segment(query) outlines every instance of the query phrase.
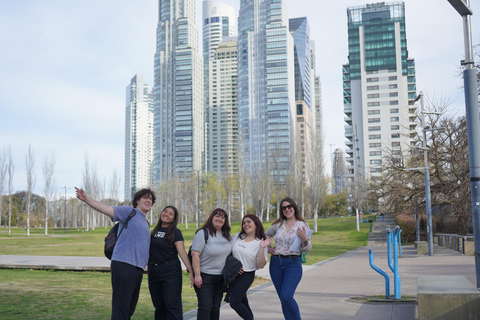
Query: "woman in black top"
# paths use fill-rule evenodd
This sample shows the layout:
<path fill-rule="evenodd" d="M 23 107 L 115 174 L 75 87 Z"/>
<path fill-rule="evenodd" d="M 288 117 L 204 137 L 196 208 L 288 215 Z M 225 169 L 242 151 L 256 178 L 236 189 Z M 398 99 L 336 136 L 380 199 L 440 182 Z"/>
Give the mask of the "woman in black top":
<path fill-rule="evenodd" d="M 156 225 L 151 234 L 150 253 L 148 272 L 148 281 L 150 293 L 155 309 L 155 319 L 173 319 L 182 320 L 183 316 L 181 295 L 182 287 L 182 271 L 180 262 L 177 255 L 179 255 L 190 274 L 191 283 L 193 283 L 193 271 L 185 250 L 183 235 L 177 227 L 179 218 L 178 210 L 172 206 L 167 206 L 163 210 Z"/>

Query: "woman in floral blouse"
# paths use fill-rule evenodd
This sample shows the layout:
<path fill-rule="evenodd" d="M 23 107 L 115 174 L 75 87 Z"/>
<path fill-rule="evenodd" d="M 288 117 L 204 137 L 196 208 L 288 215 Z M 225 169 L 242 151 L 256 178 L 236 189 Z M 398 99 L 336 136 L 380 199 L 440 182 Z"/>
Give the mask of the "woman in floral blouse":
<path fill-rule="evenodd" d="M 265 237 L 274 236 L 275 246 L 268 249 L 271 255 L 270 266 L 270 275 L 281 302 L 283 314 L 286 320 L 297 320 L 301 319 L 299 308 L 294 298 L 295 291 L 302 277 L 303 269 L 302 271 L 301 256 L 302 252 L 309 252 L 311 249 L 311 242 L 307 236 L 308 224 L 302 217 L 295 202 L 289 198 L 284 198 L 281 202 L 281 217 L 272 223 L 271 227 L 265 233 Z M 301 240 L 300 246 L 293 246 L 295 238 Z"/>

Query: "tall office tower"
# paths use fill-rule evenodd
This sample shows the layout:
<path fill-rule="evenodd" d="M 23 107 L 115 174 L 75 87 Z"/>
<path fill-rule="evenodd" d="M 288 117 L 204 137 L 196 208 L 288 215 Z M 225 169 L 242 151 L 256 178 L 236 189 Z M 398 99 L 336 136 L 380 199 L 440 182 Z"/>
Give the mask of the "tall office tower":
<path fill-rule="evenodd" d="M 239 125 L 239 153 L 245 156 L 245 163 L 246 171 L 251 174 L 260 170 L 269 172 L 277 184 L 284 184 L 286 175 L 290 173 L 290 167 L 295 148 L 295 128 L 296 114 L 294 90 L 293 39 L 289 31 L 287 8 L 283 0 L 241 0 L 238 24 L 238 105 Z"/>
<path fill-rule="evenodd" d="M 359 177 L 363 179 L 380 179 L 382 172 L 382 158 L 389 151 L 395 156 L 408 151 L 414 141 L 416 124 L 414 100 L 416 96 L 416 85 L 414 60 L 408 57 L 405 22 L 405 8 L 403 2 L 388 3 L 383 2 L 360 7 L 347 8 L 348 23 L 349 63 L 343 66 L 343 80 L 344 112 L 346 116 L 345 137 L 347 138 L 346 147 L 349 180 Z"/>
<path fill-rule="evenodd" d="M 202 161 L 204 141 L 204 126 L 202 60 L 198 38 L 198 29 L 195 22 L 196 15 L 195 6 L 195 0 L 159 0 L 159 20 L 157 26 L 157 46 L 154 61 L 154 104 L 155 108 L 154 129 L 154 167 L 153 175 L 155 185 L 177 173 L 181 177 L 189 174 L 194 170 L 200 170 L 202 166 Z"/>
<path fill-rule="evenodd" d="M 207 171 L 212 169 L 209 165 L 211 164 L 212 154 L 207 151 L 211 150 L 211 142 L 209 138 L 212 134 L 212 129 L 208 126 L 211 122 L 209 118 L 210 113 L 209 94 L 210 90 L 209 71 L 209 61 L 214 58 L 215 51 L 220 43 L 227 37 L 234 37 L 236 30 L 235 9 L 229 5 L 216 1 L 203 1 L 203 48 L 204 78 L 205 116 L 205 130 L 206 132 L 204 161 Z M 220 83 L 215 84 L 216 89 L 220 90 Z M 236 66 L 235 68 L 235 77 L 236 75 Z M 236 51 L 235 58 L 236 60 Z"/>
<path fill-rule="evenodd" d="M 209 158 L 208 169 L 217 172 L 220 177 L 227 177 L 238 173 L 238 123 L 237 100 L 237 42 L 235 37 L 230 38 L 224 38 L 224 42 L 220 43 L 215 51 L 214 57 L 209 62 L 209 80 L 210 84 L 209 99 L 208 103 L 209 107 L 209 113 L 207 117 L 209 120 L 208 150 Z"/>
<path fill-rule="evenodd" d="M 319 76 L 315 76 L 313 82 L 314 80 L 314 133 L 315 145 L 321 152 L 322 160 L 323 158 L 324 140 L 323 127 L 324 129 L 323 122 L 322 96 L 321 91 L 321 82 Z"/>
<path fill-rule="evenodd" d="M 345 154 L 342 148 L 338 148 L 333 152 L 332 167 L 332 175 L 334 184 L 333 193 L 336 194 L 340 193 L 346 186 L 346 173 Z"/>
<path fill-rule="evenodd" d="M 152 88 L 143 82 L 143 76 L 137 74 L 132 79 L 130 84 L 126 89 L 125 129 L 125 186 L 124 195 L 126 200 L 132 199 L 133 195 L 138 189 L 146 187 L 151 187 L 152 183 L 153 143 L 153 99 Z"/>
<path fill-rule="evenodd" d="M 308 21 L 306 17 L 289 19 L 289 29 L 294 41 L 294 61 L 295 83 L 296 124 L 296 143 L 297 149 L 295 153 L 298 157 L 296 167 L 300 170 L 300 174 L 305 185 L 309 185 L 309 175 L 307 171 L 311 162 L 312 152 L 312 134 L 314 130 L 313 125 L 314 114 L 312 110 L 312 88 L 311 84 L 312 76 L 312 53 L 310 39 L 310 33 Z"/>

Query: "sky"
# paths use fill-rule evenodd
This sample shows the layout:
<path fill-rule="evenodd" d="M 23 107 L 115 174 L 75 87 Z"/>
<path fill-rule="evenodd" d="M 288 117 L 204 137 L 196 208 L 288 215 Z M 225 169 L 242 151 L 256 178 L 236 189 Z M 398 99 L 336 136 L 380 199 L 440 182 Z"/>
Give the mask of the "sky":
<path fill-rule="evenodd" d="M 135 74 L 143 74 L 146 83 L 153 86 L 153 59 L 155 51 L 155 35 L 158 16 L 158 0 L 0 0 L 0 76 L 0 151 L 11 147 L 14 170 L 13 191 L 27 190 L 25 159 L 30 144 L 35 153 L 35 193 L 43 195 L 44 178 L 41 167 L 44 159 L 54 153 L 56 162 L 54 175 L 58 194 L 74 194 L 73 187 L 82 185 L 86 159 L 97 168 L 98 176 L 108 182 L 115 171 L 122 177 L 121 194 L 123 192 L 126 88 Z M 415 59 L 416 67 L 417 92 L 423 91 L 427 98 L 448 99 L 452 102 L 449 111 L 458 117 L 465 113 L 460 63 L 464 56 L 463 29 L 462 18 L 446 0 L 405 0 L 408 56 Z M 342 65 L 348 62 L 346 8 L 364 5 L 375 1 L 346 0 L 324 1 L 302 0 L 286 0 L 290 18 L 307 17 L 310 25 L 310 38 L 315 41 L 316 59 L 316 74 L 321 77 L 326 157 L 336 148 L 345 148 L 342 85 Z M 473 44 L 480 44 L 480 1 L 471 1 Z M 202 0 L 196 0 L 197 25 L 201 19 Z M 231 5 L 238 10 L 241 0 L 220 1 Z"/>

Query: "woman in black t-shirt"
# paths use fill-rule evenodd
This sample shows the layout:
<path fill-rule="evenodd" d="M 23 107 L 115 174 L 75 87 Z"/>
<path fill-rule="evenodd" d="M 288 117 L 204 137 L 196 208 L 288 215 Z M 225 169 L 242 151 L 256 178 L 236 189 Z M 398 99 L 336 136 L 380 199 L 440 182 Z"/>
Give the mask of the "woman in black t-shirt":
<path fill-rule="evenodd" d="M 177 255 L 179 255 L 190 274 L 191 283 L 193 283 L 193 271 L 185 249 L 183 236 L 181 232 L 177 227 L 179 218 L 178 210 L 172 206 L 167 206 L 163 210 L 156 225 L 151 234 L 150 252 L 148 270 L 148 280 L 149 288 L 153 304 L 155 308 L 155 319 L 175 319 L 182 320 L 183 316 L 181 295 L 182 287 L 182 271 L 180 262 Z"/>

